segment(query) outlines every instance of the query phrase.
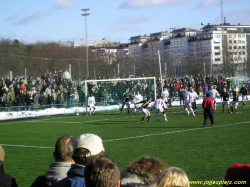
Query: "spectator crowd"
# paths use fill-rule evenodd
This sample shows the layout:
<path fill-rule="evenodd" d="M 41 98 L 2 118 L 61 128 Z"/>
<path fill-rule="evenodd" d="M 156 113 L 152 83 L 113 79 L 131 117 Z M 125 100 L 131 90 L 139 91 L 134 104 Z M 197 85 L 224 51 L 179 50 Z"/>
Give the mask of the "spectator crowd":
<path fill-rule="evenodd" d="M 66 68 L 65 72 L 61 70 L 42 74 L 40 78 L 34 79 L 32 77 L 14 78 L 10 81 L 9 77 L 0 79 L 0 107 L 7 107 L 18 106 L 22 109 L 27 109 L 34 104 L 40 104 L 40 106 L 44 108 L 53 106 L 60 107 L 65 107 L 82 103 L 85 103 L 85 93 L 87 90 L 87 95 L 93 94 L 96 99 L 96 102 L 102 105 L 120 102 L 126 88 L 129 88 L 132 95 L 135 95 L 138 90 L 143 97 L 151 96 L 153 99 L 155 92 L 154 85 L 154 81 L 149 79 L 133 80 L 100 81 L 101 77 L 98 78 L 99 81 L 88 82 L 86 90 L 85 86 L 84 80 L 71 81 L 70 74 Z M 214 85 L 220 94 L 224 87 L 231 89 L 231 83 L 229 79 L 226 79 L 221 76 L 208 76 L 204 77 L 199 74 L 196 76 L 185 76 L 179 79 L 174 77 L 167 79 L 163 79 L 163 87 L 168 89 L 171 98 L 176 97 L 180 97 L 183 93 L 181 88 L 190 87 L 194 88 L 197 93 L 202 97 L 207 93 L 211 85 Z M 156 94 L 159 95 L 162 91 L 160 78 L 158 78 L 156 82 Z"/>
<path fill-rule="evenodd" d="M 134 161 L 131 161 L 125 169 L 121 173 L 116 163 L 105 154 L 105 149 L 101 138 L 94 134 L 83 134 L 75 139 L 71 135 L 64 136 L 58 139 L 55 145 L 55 149 L 53 153 L 54 161 L 49 166 L 49 168 L 44 175 L 38 176 L 31 185 L 31 187 L 111 187 L 175 187 L 179 186 L 184 187 L 189 187 L 190 183 L 187 174 L 180 167 L 168 167 L 163 161 L 158 158 L 146 156 L 142 156 Z M 248 186 L 250 170 L 250 165 L 236 164 L 230 167 L 229 167 L 226 173 L 224 186 L 232 186 L 227 183 L 232 182 L 233 183 L 241 181 Z M 0 186 L 9 187 L 17 187 L 18 185 L 14 177 L 5 173 L 3 165 L 5 154 L 4 150 L 0 144 Z"/>

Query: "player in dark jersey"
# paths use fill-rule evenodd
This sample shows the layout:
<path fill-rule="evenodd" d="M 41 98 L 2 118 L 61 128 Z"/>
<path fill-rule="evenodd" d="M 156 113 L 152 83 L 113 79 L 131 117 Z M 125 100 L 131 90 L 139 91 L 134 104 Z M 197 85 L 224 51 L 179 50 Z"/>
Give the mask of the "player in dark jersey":
<path fill-rule="evenodd" d="M 130 94 L 128 89 L 126 89 L 126 91 L 123 96 L 122 98 L 123 104 L 121 110 L 122 113 L 125 103 L 127 107 L 127 111 L 129 115 L 131 108 L 130 107 L 131 103 L 130 102 L 133 98 L 134 97 Z"/>
<path fill-rule="evenodd" d="M 229 103 L 230 95 L 226 88 L 224 88 L 222 94 L 221 92 L 221 97 L 223 101 L 222 104 L 223 102 L 223 107 L 222 114 L 225 110 L 225 105 L 227 105 L 229 113 L 231 113 L 230 106 L 229 108 Z"/>
<path fill-rule="evenodd" d="M 239 92 L 242 96 L 242 103 L 244 104 L 241 106 L 245 108 L 246 107 L 246 103 L 248 91 L 248 89 L 245 83 L 244 83 L 240 90 L 240 92 Z"/>
<path fill-rule="evenodd" d="M 185 89 L 181 83 L 181 86 L 179 90 L 180 101 L 180 105 L 184 105 L 184 95 Z"/>
<path fill-rule="evenodd" d="M 231 103 L 231 110 L 233 114 L 233 105 L 235 109 L 236 110 L 236 114 L 238 114 L 238 103 L 239 97 L 238 99 L 239 94 L 236 90 L 236 87 L 234 87 L 233 90 L 233 99 Z"/>
<path fill-rule="evenodd" d="M 140 108 L 141 112 L 143 112 L 145 116 L 141 119 L 141 122 L 144 123 L 144 120 L 147 116 L 148 118 L 148 123 L 153 122 L 151 121 L 150 120 L 150 116 L 151 114 L 147 109 L 148 106 L 151 101 L 151 97 L 149 96 L 148 95 L 147 100 L 144 100 L 139 103 L 143 103 Z"/>

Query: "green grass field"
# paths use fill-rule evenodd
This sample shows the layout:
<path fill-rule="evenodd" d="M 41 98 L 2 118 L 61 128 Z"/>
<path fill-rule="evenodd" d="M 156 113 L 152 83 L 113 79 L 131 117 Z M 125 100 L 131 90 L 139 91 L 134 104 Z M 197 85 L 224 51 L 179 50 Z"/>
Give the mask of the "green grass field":
<path fill-rule="evenodd" d="M 38 175 L 43 175 L 53 160 L 53 148 L 58 138 L 64 135 L 71 135 L 75 138 L 81 134 L 88 133 L 93 133 L 99 135 L 103 140 L 106 153 L 117 163 L 121 170 L 132 161 L 143 155 L 147 155 L 160 158 L 169 166 L 175 166 L 183 168 L 189 176 L 190 181 L 216 181 L 223 180 L 226 171 L 228 167 L 236 163 L 250 163 L 250 141 L 249 137 L 250 127 L 250 107 L 244 108 L 239 108 L 239 114 L 235 114 L 221 113 L 221 104 L 215 113 L 215 118 L 216 126 L 210 129 L 210 121 L 208 128 L 203 129 L 203 112 L 200 105 L 198 108 L 196 117 L 188 116 L 182 107 L 174 107 L 168 110 L 168 122 L 164 122 L 162 114 L 159 122 L 153 110 L 152 115 L 152 123 L 140 123 L 142 115 L 122 114 L 117 111 L 111 111 L 99 112 L 94 116 L 57 116 L 43 117 L 25 120 L 0 122 L 0 144 L 3 144 L 6 153 L 5 162 L 5 172 L 16 178 L 17 182 L 20 187 L 26 187 L 31 185 Z"/>

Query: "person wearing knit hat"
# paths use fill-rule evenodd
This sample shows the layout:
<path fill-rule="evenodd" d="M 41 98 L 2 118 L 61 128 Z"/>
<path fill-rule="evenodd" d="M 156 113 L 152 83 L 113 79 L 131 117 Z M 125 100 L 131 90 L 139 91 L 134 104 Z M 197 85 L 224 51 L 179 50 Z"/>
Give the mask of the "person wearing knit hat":
<path fill-rule="evenodd" d="M 102 139 L 98 136 L 94 134 L 82 134 L 74 141 L 73 146 L 73 153 L 72 157 L 76 164 L 72 164 L 70 169 L 67 174 L 67 177 L 58 182 L 51 186 L 52 187 L 76 187 L 85 186 L 84 168 L 88 162 L 104 154 L 103 152 L 105 151 L 103 146 Z"/>
<path fill-rule="evenodd" d="M 4 173 L 4 167 L 3 163 L 5 155 L 5 152 L 2 146 L 0 144 L 0 186 L 3 187 L 1 186 L 8 187 L 18 187 L 17 183 L 16 182 L 15 178 L 14 178 L 9 175 Z"/>
<path fill-rule="evenodd" d="M 228 168 L 225 177 L 223 187 L 234 186 L 249 186 L 250 180 L 250 164 L 235 164 Z"/>

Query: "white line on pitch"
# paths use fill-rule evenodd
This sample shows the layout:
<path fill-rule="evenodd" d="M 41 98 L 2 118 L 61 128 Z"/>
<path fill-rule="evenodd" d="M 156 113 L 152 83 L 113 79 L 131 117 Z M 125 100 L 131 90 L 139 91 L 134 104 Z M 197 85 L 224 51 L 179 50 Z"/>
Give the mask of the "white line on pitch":
<path fill-rule="evenodd" d="M 102 141 L 105 143 L 106 142 L 110 142 L 124 140 L 140 138 L 148 137 L 153 136 L 163 135 L 168 134 L 172 134 L 176 133 L 192 131 L 199 130 L 205 130 L 209 128 L 214 128 L 229 126 L 241 124 L 248 123 L 250 123 L 250 121 L 246 121 L 248 122 L 242 122 L 230 124 L 215 126 L 214 127 L 200 128 L 188 129 L 176 131 L 160 133 L 144 135 L 137 136 L 131 137 L 122 138 L 118 139 L 106 140 Z M 0 144 L 4 146 L 19 147 L 36 148 L 51 148 L 51 149 L 55 147 L 44 147 L 36 146 L 20 145 L 16 145 L 4 144 Z"/>

